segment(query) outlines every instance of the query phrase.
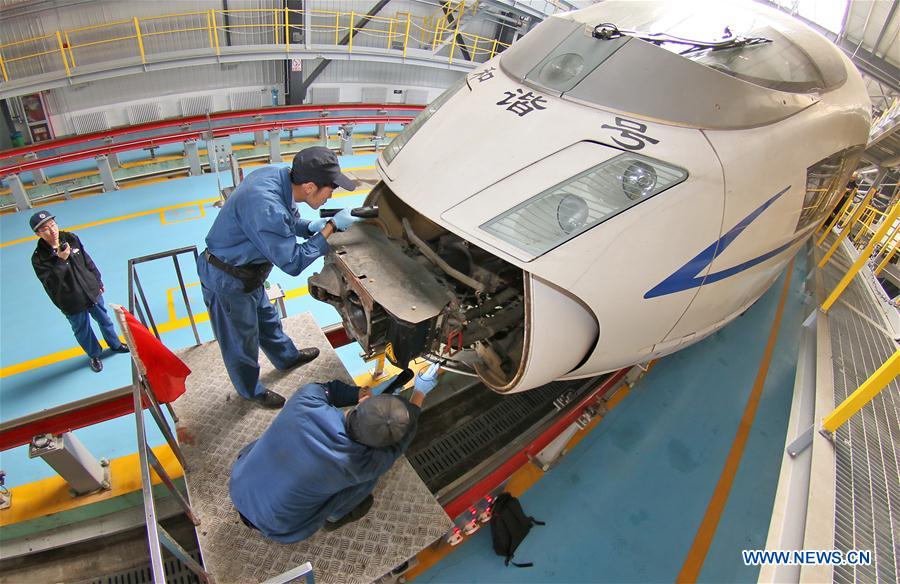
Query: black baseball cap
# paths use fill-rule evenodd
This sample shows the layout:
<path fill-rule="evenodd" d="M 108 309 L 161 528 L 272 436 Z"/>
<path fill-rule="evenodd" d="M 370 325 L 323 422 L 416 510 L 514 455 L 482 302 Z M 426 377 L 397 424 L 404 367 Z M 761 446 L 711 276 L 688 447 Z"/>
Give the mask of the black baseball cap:
<path fill-rule="evenodd" d="M 377 395 L 364 400 L 353 410 L 349 414 L 347 420 L 348 433 L 353 440 L 372 447 L 381 448 L 396 444 L 402 440 L 414 425 L 415 421 L 403 399 L 392 395 Z"/>
<path fill-rule="evenodd" d="M 302 184 L 310 181 L 319 186 L 331 186 L 340 187 L 350 191 L 355 190 L 356 186 L 355 182 L 341 172 L 337 157 L 329 148 L 319 147 L 311 147 L 300 151 L 294 157 L 291 172 L 291 183 L 296 184 Z"/>
<path fill-rule="evenodd" d="M 37 231 L 42 225 L 51 220 L 55 219 L 55 216 L 49 212 L 45 210 L 41 210 L 32 215 L 30 219 L 30 225 L 33 231 Z"/>

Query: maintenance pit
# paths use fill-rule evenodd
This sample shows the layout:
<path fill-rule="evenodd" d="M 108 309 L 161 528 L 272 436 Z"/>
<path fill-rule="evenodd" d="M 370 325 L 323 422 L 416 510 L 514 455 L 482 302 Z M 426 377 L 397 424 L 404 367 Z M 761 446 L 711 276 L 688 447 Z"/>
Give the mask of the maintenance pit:
<path fill-rule="evenodd" d="M 529 392 L 504 397 L 486 388 L 477 378 L 447 372 L 423 409 L 416 438 L 407 452 L 377 484 L 373 509 L 360 520 L 330 533 L 321 530 L 305 541 L 286 546 L 269 540 L 243 524 L 231 503 L 227 487 L 232 464 L 241 448 L 259 437 L 276 414 L 233 396 L 216 341 L 178 351 L 179 357 L 192 369 L 185 394 L 174 402 L 179 441 L 187 463 L 185 479 L 192 508 L 200 523 L 196 530 L 204 566 L 217 583 L 262 582 L 310 562 L 317 582 L 371 582 L 396 569 L 403 570 L 420 551 L 440 541 L 455 525 L 443 508 L 464 494 L 543 433 L 571 407 L 583 400 L 603 379 L 555 382 Z M 261 381 L 287 398 L 305 383 L 333 380 L 353 382 L 327 338 L 308 313 L 283 319 L 284 330 L 299 347 L 319 347 L 321 356 L 311 363 L 288 372 L 276 371 L 266 359 L 261 357 Z"/>
<path fill-rule="evenodd" d="M 317 582 L 371 582 L 407 560 L 442 536 L 451 527 L 451 522 L 437 501 L 406 460 L 401 457 L 394 466 L 379 482 L 375 492 L 375 505 L 363 519 L 330 533 L 321 530 L 309 539 L 288 546 L 267 540 L 257 531 L 245 526 L 232 506 L 228 491 L 231 466 L 242 447 L 258 438 L 268 426 L 275 415 L 233 395 L 217 343 L 213 342 L 180 351 L 179 355 L 192 370 L 186 393 L 174 403 L 181 446 L 187 461 L 186 482 L 192 506 L 201 524 L 197 527 L 197 537 L 206 569 L 219 584 L 251 582 L 262 582 L 311 561 Z M 313 363 L 287 372 L 277 372 L 265 358 L 261 359 L 261 379 L 269 387 L 287 397 L 307 383 L 338 379 L 352 384 L 351 378 L 321 330 L 308 313 L 283 320 L 285 332 L 301 347 L 318 347 L 322 353 Z"/>

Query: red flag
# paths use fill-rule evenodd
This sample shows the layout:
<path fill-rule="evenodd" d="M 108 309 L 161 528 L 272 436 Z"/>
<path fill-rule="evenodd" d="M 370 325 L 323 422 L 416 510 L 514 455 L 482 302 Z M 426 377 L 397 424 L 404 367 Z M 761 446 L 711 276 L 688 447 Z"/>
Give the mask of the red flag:
<path fill-rule="evenodd" d="M 164 345 L 142 324 L 137 320 L 127 310 L 121 308 L 133 341 L 130 350 L 136 354 L 146 370 L 146 376 L 157 399 L 160 403 L 172 402 L 186 392 L 185 381 L 191 370 L 174 354 Z"/>

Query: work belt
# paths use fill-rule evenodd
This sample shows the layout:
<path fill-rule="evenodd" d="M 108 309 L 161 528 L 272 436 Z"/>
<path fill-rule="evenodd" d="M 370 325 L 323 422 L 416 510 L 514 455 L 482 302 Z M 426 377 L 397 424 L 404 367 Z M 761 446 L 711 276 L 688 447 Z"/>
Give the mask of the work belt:
<path fill-rule="evenodd" d="M 241 281 L 244 287 L 243 292 L 250 293 L 262 286 L 273 268 L 273 264 L 268 262 L 260 264 L 249 264 L 242 266 L 232 266 L 222 261 L 206 249 L 204 252 L 204 257 L 210 264 L 224 272 L 229 274 Z"/>

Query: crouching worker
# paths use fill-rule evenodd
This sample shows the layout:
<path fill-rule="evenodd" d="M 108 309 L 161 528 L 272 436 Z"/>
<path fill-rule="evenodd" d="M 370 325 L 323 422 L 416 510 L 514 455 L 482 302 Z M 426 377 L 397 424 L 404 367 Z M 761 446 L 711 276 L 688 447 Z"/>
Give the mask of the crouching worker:
<path fill-rule="evenodd" d="M 437 383 L 438 367 L 436 363 L 416 376 L 414 393 L 409 401 L 394 395 L 380 394 L 397 380 L 392 378 L 360 396 L 361 388 L 338 381 L 308 384 L 300 388 L 287 402 L 261 437 L 242 450 L 233 466 L 229 488 L 233 503 L 245 524 L 278 543 L 292 543 L 308 538 L 321 528 L 331 530 L 361 518 L 368 512 L 374 501 L 372 493 L 380 476 L 389 470 L 412 442 L 420 409 L 426 395 Z M 338 408 L 356 405 L 345 412 Z"/>

